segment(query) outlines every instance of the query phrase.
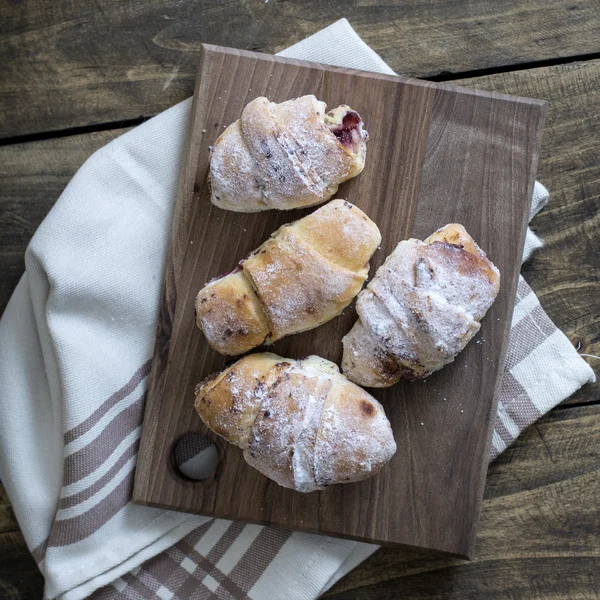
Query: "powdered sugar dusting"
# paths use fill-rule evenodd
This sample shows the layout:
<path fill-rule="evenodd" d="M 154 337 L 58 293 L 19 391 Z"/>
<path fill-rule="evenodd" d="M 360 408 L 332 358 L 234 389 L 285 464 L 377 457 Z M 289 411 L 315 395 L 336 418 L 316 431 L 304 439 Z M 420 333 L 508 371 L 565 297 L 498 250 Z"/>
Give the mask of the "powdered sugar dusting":
<path fill-rule="evenodd" d="M 257 98 L 247 105 L 240 119 L 228 127 L 215 144 L 211 157 L 210 178 L 213 202 L 220 207 L 243 212 L 252 212 L 273 208 L 286 209 L 317 204 L 329 199 L 336 191 L 340 183 L 358 174 L 363 169 L 367 135 L 364 131 L 358 154 L 352 155 L 338 141 L 325 124 L 325 105 L 312 96 L 306 96 L 278 104 L 271 103 L 265 98 Z"/>
<path fill-rule="evenodd" d="M 376 472 L 393 454 L 396 448 L 389 423 L 380 404 L 363 390 L 345 379 L 335 364 L 315 356 L 300 361 L 283 359 L 271 354 L 257 354 L 243 358 L 216 378 L 219 394 L 211 394 L 210 384 L 205 389 L 209 400 L 227 397 L 226 389 L 236 410 L 224 410 L 208 419 L 204 408 L 202 385 L 197 400 L 198 410 L 208 426 L 244 449 L 244 457 L 249 464 L 281 485 L 305 492 L 321 489 L 330 484 L 362 479 Z M 265 368 L 252 367 L 262 361 L 265 356 Z M 242 424 L 245 432 L 238 433 Z M 250 414 L 253 421 L 245 419 Z M 259 375 L 255 382 L 252 375 Z"/>
<path fill-rule="evenodd" d="M 313 328 L 329 320 L 341 312 L 351 301 L 361 288 L 367 272 L 359 273 L 340 267 L 313 250 L 312 246 L 293 226 L 280 229 L 276 237 L 265 243 L 259 252 L 244 262 L 244 271 L 250 278 L 271 326 L 270 342 L 287 335 Z"/>
<path fill-rule="evenodd" d="M 435 240 L 426 243 L 413 239 L 401 242 L 383 264 L 365 290 L 358 295 L 357 310 L 360 320 L 376 341 L 379 349 L 370 348 L 367 355 L 368 344 L 359 344 L 359 338 L 363 340 L 366 334 L 359 329 L 344 339 L 344 373 L 352 380 L 365 385 L 384 387 L 402 379 L 425 377 L 452 361 L 474 336 L 480 328 L 479 320 L 483 317 L 495 299 L 499 288 L 499 272 L 463 229 L 461 235 L 476 252 L 466 251 L 463 246 Z M 381 369 L 385 365 L 389 372 L 375 373 L 377 364 Z"/>
<path fill-rule="evenodd" d="M 295 449 L 292 461 L 292 467 L 295 487 L 298 491 L 307 492 L 318 488 L 315 481 L 314 460 L 316 436 L 318 431 L 322 411 L 325 398 L 323 395 L 316 396 L 308 394 L 304 412 L 302 419 L 298 424 L 295 434 Z"/>
<path fill-rule="evenodd" d="M 339 314 L 359 292 L 368 274 L 368 267 L 364 265 L 370 258 L 381 238 L 376 225 L 359 209 L 344 200 L 334 200 L 306 217 L 282 227 L 240 264 L 235 271 L 212 281 L 199 291 L 196 301 L 196 322 L 205 334 L 211 346 L 223 354 L 232 355 L 241 354 L 265 342 L 269 343 L 284 336 L 316 327 Z"/>
<path fill-rule="evenodd" d="M 310 215 L 294 224 L 310 242 L 313 248 L 329 260 L 343 267 L 357 271 L 363 269 L 381 241 L 381 235 L 375 223 L 364 213 L 354 205 L 342 199 L 336 199 L 326 204 Z"/>
<path fill-rule="evenodd" d="M 196 409 L 207 426 L 230 442 L 242 448 L 247 447 L 252 425 L 265 399 L 267 381 L 264 370 L 252 372 L 256 357 L 250 356 L 236 363 L 224 371 L 211 377 L 196 388 Z M 264 354 L 264 361 L 268 367 L 271 354 Z"/>
<path fill-rule="evenodd" d="M 326 485 L 360 480 L 376 472 L 392 457 L 396 450 L 396 446 L 390 424 L 380 403 L 359 387 L 350 388 L 347 383 L 343 385 L 334 385 L 328 396 L 321 419 L 321 427 L 315 448 L 315 468 L 316 480 L 319 485 Z"/>
<path fill-rule="evenodd" d="M 263 184 L 256 176 L 258 167 L 243 139 L 240 121 L 238 120 L 227 128 L 217 140 L 211 151 L 210 173 L 211 199 L 213 203 L 222 208 L 229 210 L 247 212 L 261 211 L 267 208 L 263 195 Z"/>
<path fill-rule="evenodd" d="M 276 119 L 285 124 L 286 129 L 293 138 L 295 147 L 313 180 L 322 182 L 327 188 L 327 192 L 330 197 L 336 192 L 339 184 L 349 178 L 356 175 L 356 163 L 345 148 L 331 133 L 325 122 L 326 112 L 326 106 L 324 102 L 317 101 L 315 97 L 309 95 L 278 104 L 271 104 L 270 108 Z M 365 134 L 364 140 L 368 139 Z"/>

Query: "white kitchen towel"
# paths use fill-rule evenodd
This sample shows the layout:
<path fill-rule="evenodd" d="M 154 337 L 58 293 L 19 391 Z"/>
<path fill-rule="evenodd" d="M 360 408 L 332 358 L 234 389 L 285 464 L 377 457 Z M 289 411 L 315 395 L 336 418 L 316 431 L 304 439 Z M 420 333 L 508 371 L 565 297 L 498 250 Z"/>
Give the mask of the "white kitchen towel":
<path fill-rule="evenodd" d="M 0 474 L 27 542 L 46 580 L 45 597 L 75 600 L 93 594 L 99 598 L 237 598 L 303 600 L 316 597 L 376 549 L 373 545 L 205 518 L 133 505 L 129 502 L 157 315 L 175 191 L 191 105 L 188 99 L 118 138 L 94 154 L 75 175 L 34 236 L 26 254 L 26 272 L 15 291 L 0 322 Z M 594 373 L 545 314 L 532 291 L 521 278 L 491 456 L 495 456 L 516 438 L 522 429 L 594 377 Z M 391 73 L 390 69 L 357 35 L 344 19 L 285 51 L 286 56 Z M 538 210 L 549 197 L 543 186 L 536 184 L 533 203 Z M 530 232 L 527 245 L 530 251 L 542 243 Z"/>

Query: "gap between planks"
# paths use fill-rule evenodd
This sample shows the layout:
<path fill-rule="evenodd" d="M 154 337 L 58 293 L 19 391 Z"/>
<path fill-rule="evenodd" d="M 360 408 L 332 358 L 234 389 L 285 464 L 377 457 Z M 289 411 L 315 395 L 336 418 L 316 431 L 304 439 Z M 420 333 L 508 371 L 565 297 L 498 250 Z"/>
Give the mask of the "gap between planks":
<path fill-rule="evenodd" d="M 600 59 L 600 52 L 577 55 L 517 63 L 508 65 L 463 71 L 454 73 L 442 72 L 437 75 L 417 79 L 439 83 L 451 82 L 462 79 L 475 78 L 506 73 L 523 71 L 538 68 L 557 66 L 574 62 L 585 62 Z M 33 142 L 103 131 L 125 129 L 139 125 L 157 115 L 142 116 L 141 114 L 138 118 L 72 127 L 53 131 L 46 131 L 0 138 L 0 147 L 16 144 Z"/>

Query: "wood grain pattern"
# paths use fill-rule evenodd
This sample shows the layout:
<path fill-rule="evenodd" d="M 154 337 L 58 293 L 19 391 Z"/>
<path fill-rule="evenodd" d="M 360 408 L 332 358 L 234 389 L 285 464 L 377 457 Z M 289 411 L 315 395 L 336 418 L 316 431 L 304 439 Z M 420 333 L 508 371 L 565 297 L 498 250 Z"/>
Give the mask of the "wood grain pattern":
<path fill-rule="evenodd" d="M 543 98 L 550 101 L 537 177 L 550 191 L 550 205 L 537 215 L 531 223 L 533 230 L 545 241 L 543 250 L 535 254 L 523 267 L 522 274 L 536 292 L 545 310 L 582 353 L 600 357 L 600 162 L 599 158 L 600 120 L 596 107 L 600 105 L 600 61 L 596 60 L 462 80 L 457 83 L 482 89 Z M 596 383 L 587 385 L 569 399 L 566 403 L 580 403 L 600 400 L 600 378 Z M 596 372 L 600 372 L 600 359 L 586 357 Z"/>
<path fill-rule="evenodd" d="M 9 499 L 2 485 L 0 483 L 0 597 L 7 600 L 42 598 L 43 586 L 43 579 L 33 559 L 26 546 L 14 514 L 11 508 Z"/>
<path fill-rule="evenodd" d="M 146 504 L 373 541 L 427 547 L 463 555 L 470 552 L 483 485 L 498 369 L 502 366 L 545 108 L 542 102 L 339 69 L 208 46 L 202 52 L 188 150 L 175 211 L 172 246 L 136 478 L 134 500 Z M 355 203 L 380 225 L 384 241 L 372 264 L 375 270 L 400 239 L 429 234 L 449 220 L 463 222 L 485 249 L 492 247 L 491 257 L 503 273 L 502 292 L 482 327 L 482 337 L 490 343 L 470 346 L 452 367 L 432 376 L 426 383 L 400 386 L 374 394 L 384 403 L 400 448 L 393 460 L 378 476 L 359 484 L 333 487 L 323 492 L 304 495 L 281 488 L 244 464 L 240 451 L 217 439 L 221 460 L 215 480 L 202 484 L 182 480 L 169 466 L 171 446 L 186 432 L 205 430 L 192 409 L 193 388 L 204 376 L 224 366 L 225 358 L 212 351 L 194 324 L 194 296 L 206 280 L 231 268 L 278 226 L 307 212 L 242 215 L 220 210 L 210 204 L 205 183 L 209 148 L 225 125 L 237 119 L 247 101 L 263 93 L 277 102 L 303 93 L 314 93 L 332 106 L 345 102 L 363 114 L 371 137 L 367 166 L 361 176 L 344 185 L 338 195 Z M 356 318 L 352 309 L 317 330 L 281 340 L 271 348 L 283 356 L 297 357 L 315 353 L 339 362 L 342 337 Z M 448 162 L 454 163 L 458 201 L 444 197 L 435 171 Z M 502 235 L 514 241 L 508 245 L 492 241 Z"/>
<path fill-rule="evenodd" d="M 151 116 L 192 95 L 197 51 L 203 42 L 273 53 L 305 38 L 340 18 L 347 17 L 360 36 L 398 72 L 420 78 L 599 52 L 600 44 L 600 17 L 596 0 L 507 0 L 447 1 L 411 0 L 396 2 L 361 0 L 306 0 L 298 2 L 244 0 L 233 2 L 215 2 L 211 0 L 147 0 L 129 3 L 118 0 L 79 0 L 75 2 L 50 2 L 46 0 L 3 1 L 0 24 L 0 52 L 4 58 L 0 96 L 0 138 Z"/>
<path fill-rule="evenodd" d="M 400 597 L 410 600 L 422 599 L 462 600 L 466 597 L 484 600 L 511 600 L 515 598 L 566 600 L 598 597 L 600 550 L 598 546 L 600 507 L 594 500 L 600 493 L 600 406 L 589 406 L 555 410 L 526 431 L 489 469 L 475 552 L 471 562 L 432 554 L 384 547 L 342 579 L 322 597 L 334 600 L 391 600 Z M 17 599 L 41 598 L 43 580 L 24 543 L 5 493 L 0 484 L 0 595 Z"/>
<path fill-rule="evenodd" d="M 598 257 L 600 253 L 600 228 L 596 227 L 600 208 L 600 164 L 596 142 L 600 128 L 600 114 L 594 108 L 600 99 L 600 60 L 588 61 L 466 79 L 455 82 L 480 89 L 547 99 L 549 103 L 537 176 L 551 191 L 551 204 L 533 219 L 532 225 L 546 245 L 525 264 L 522 271 L 540 298 L 544 307 L 555 322 L 582 352 L 600 356 L 600 295 L 598 291 Z M 23 271 L 23 253 L 34 231 L 77 169 L 92 152 L 126 130 L 113 130 L 0 147 L 0 312 L 4 310 L 7 301 Z M 599 400 L 600 382 L 586 386 L 566 402 L 577 403 Z M 594 367 L 594 359 L 588 359 Z"/>
<path fill-rule="evenodd" d="M 484 600 L 511 600 L 515 598 L 566 600 L 598 597 L 600 550 L 597 543 L 600 506 L 591 500 L 600 495 L 600 406 L 590 406 L 553 411 L 522 435 L 489 469 L 475 552 L 471 562 L 431 554 L 384 547 L 342 579 L 322 597 L 334 600 L 437 598 L 441 600 L 472 598 Z M 0 484 L 0 596 L 10 598 L 41 598 L 43 580 L 24 543 L 5 493 Z"/>
<path fill-rule="evenodd" d="M 584 53 L 599 49 L 596 2 L 498 2 L 482 0 L 470 3 L 466 12 L 464 2 L 404 2 L 400 5 L 351 2 L 257 3 L 154 2 L 129 3 L 83 0 L 75 4 L 30 0 L 3 5 L 0 27 L 6 36 L 0 43 L 6 51 L 0 113 L 2 135 L 17 135 L 150 115 L 193 93 L 196 40 L 203 39 L 228 45 L 274 51 L 313 32 L 339 16 L 346 15 L 357 30 L 395 69 L 415 75 L 438 74 L 443 61 L 445 71 L 453 72 Z M 383 549 L 336 585 L 337 598 L 397 598 L 401 588 L 405 597 L 525 598 L 565 600 L 600 597 L 597 535 L 587 535 L 579 513 L 595 507 L 600 490 L 594 485 L 578 485 L 575 494 L 558 498 L 545 483 L 555 481 L 556 470 L 563 481 L 577 480 L 583 455 L 597 461 L 598 442 L 576 407 L 559 412 L 578 416 L 555 422 L 556 411 L 522 436 L 489 471 L 488 484 L 499 474 L 495 491 L 500 496 L 519 482 L 532 493 L 522 498 L 523 512 L 543 515 L 525 522 L 519 518 L 497 523 L 486 520 L 486 501 L 475 552 L 477 560 L 482 535 L 490 538 L 489 551 L 478 568 L 467 573 L 461 564 L 440 566 L 441 580 L 429 566 L 402 588 L 404 551 Z M 551 205 L 532 222 L 546 244 L 524 268 L 526 277 L 557 324 L 575 344 L 580 340 L 586 352 L 600 356 L 598 273 L 597 265 L 600 164 L 598 156 L 600 60 L 502 73 L 461 81 L 465 85 L 541 98 L 550 101 L 537 177 L 551 190 Z M 23 253 L 30 236 L 79 165 L 98 147 L 98 135 L 117 136 L 119 129 L 99 134 L 84 134 L 0 148 L 0 313 L 22 272 Z M 0 526 L 0 595 L 28 600 L 42 597 L 42 578 L 12 519 L 9 532 Z M 600 384 L 587 385 L 568 402 L 600 401 Z M 561 438 L 561 461 L 556 461 L 556 436 Z M 548 438 L 547 420 L 556 424 Z M 275 5 L 278 12 L 262 16 Z M 549 551 L 540 557 L 540 545 Z M 516 539 L 519 552 L 511 553 Z"/>
<path fill-rule="evenodd" d="M 528 430 L 490 467 L 473 560 L 469 562 L 425 553 L 382 548 L 333 587 L 324 597 L 333 600 L 365 600 L 418 599 L 461 600 L 465 598 L 500 600 L 519 598 L 570 600 L 574 598 L 597 598 L 600 594 L 600 549 L 597 542 L 600 534 L 600 506 L 594 500 L 600 493 L 600 410 L 598 406 L 553 411 Z"/>

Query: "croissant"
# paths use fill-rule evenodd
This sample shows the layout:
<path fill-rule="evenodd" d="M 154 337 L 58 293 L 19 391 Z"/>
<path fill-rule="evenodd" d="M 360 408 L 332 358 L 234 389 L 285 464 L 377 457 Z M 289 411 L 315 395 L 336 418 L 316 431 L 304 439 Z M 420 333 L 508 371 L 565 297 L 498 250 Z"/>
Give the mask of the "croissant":
<path fill-rule="evenodd" d="M 303 492 L 322 489 L 331 484 L 359 481 L 376 473 L 395 454 L 396 446 L 390 424 L 380 403 L 362 389 L 345 378 L 334 363 L 316 356 L 301 360 L 285 359 L 271 353 L 261 353 L 247 356 L 197 386 L 195 408 L 207 427 L 241 449 L 247 463 L 280 485 Z"/>
<path fill-rule="evenodd" d="M 423 242 L 415 239 L 400 242 L 376 273 L 373 279 L 359 295 L 356 304 L 359 319 L 343 340 L 343 372 L 352 382 L 368 387 L 388 387 L 402 380 L 411 380 L 424 378 L 451 362 L 480 329 L 480 321 L 494 301 L 499 290 L 500 275 L 498 270 L 460 224 L 449 224 L 437 231 Z"/>
<path fill-rule="evenodd" d="M 259 96 L 245 107 L 240 118 L 223 132 L 212 147 L 209 176 L 212 203 L 221 208 L 239 212 L 256 212 L 271 209 L 285 210 L 319 204 L 331 198 L 337 190 L 339 184 L 359 174 L 364 166 L 368 135 L 357 112 L 344 104 L 326 113 L 326 104 L 310 95 L 277 104 Z"/>
<path fill-rule="evenodd" d="M 213 348 L 224 355 L 239 355 L 263 343 L 271 343 L 285 336 L 314 328 L 330 320 L 340 313 L 358 293 L 367 277 L 370 258 L 382 239 L 377 226 L 357 207 L 343 200 L 334 200 L 309 215 L 293 223 L 282 226 L 231 273 L 208 283 L 199 293 L 196 299 L 196 322 Z"/>

